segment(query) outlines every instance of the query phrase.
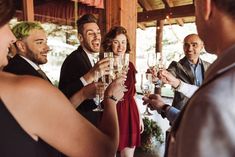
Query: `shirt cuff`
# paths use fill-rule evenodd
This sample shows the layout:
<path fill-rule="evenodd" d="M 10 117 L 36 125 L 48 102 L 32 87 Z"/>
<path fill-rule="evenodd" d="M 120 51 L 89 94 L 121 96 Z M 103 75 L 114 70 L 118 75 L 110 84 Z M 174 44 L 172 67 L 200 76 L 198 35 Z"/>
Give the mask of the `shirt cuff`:
<path fill-rule="evenodd" d="M 179 88 L 177 88 L 177 91 L 182 93 L 183 94 L 187 97 L 190 98 L 195 92 L 199 87 L 198 86 L 189 84 L 182 81 L 181 82 Z"/>
<path fill-rule="evenodd" d="M 88 84 L 84 78 L 82 77 L 80 77 L 80 80 L 84 86 L 88 85 Z"/>
<path fill-rule="evenodd" d="M 169 121 L 172 125 L 178 116 L 180 112 L 181 111 L 171 106 L 166 113 L 166 117 Z"/>

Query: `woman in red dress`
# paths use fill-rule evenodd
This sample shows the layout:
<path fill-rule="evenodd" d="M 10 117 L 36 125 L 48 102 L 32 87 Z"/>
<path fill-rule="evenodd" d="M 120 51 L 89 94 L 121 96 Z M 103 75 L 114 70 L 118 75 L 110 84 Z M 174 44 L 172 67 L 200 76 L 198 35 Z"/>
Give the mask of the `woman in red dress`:
<path fill-rule="evenodd" d="M 124 95 L 123 100 L 118 102 L 117 107 L 120 134 L 118 151 L 120 151 L 120 153 L 121 157 L 133 157 L 134 155 L 134 151 L 136 147 L 140 146 L 140 135 L 143 131 L 144 127 L 143 128 L 143 123 L 134 97 L 136 92 L 135 85 L 136 82 L 135 77 L 136 72 L 137 72 L 132 62 L 129 62 L 129 68 L 127 74 L 127 78 L 125 82 L 125 86 L 127 87 L 128 91 L 126 91 Z M 120 26 L 114 26 L 105 36 L 102 45 L 105 52 L 113 52 L 115 57 L 116 56 L 121 56 L 130 51 L 130 45 L 126 29 Z"/>

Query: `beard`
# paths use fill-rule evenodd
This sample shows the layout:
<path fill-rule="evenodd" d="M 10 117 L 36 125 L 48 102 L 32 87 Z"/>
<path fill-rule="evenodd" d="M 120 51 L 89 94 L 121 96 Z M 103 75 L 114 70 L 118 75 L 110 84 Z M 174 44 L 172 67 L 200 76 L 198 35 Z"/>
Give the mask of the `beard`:
<path fill-rule="evenodd" d="M 38 65 L 39 65 L 47 63 L 47 57 L 41 56 L 41 53 L 43 52 L 35 53 L 31 50 L 31 49 L 27 47 L 27 52 L 25 56 L 25 57 L 33 62 Z"/>

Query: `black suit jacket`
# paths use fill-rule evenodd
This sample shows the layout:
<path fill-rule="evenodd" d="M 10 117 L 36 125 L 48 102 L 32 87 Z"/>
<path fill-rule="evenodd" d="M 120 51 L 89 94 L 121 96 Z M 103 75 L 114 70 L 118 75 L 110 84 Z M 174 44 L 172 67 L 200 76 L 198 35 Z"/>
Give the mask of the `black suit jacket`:
<path fill-rule="evenodd" d="M 195 80 L 193 73 L 191 69 L 188 61 L 186 57 L 183 57 L 179 62 L 173 61 L 169 66 L 167 70 L 172 73 L 175 77 L 186 83 L 188 83 L 194 85 L 195 85 L 194 78 Z M 181 93 L 176 91 L 175 90 L 172 106 L 176 107 L 176 108 L 181 110 L 186 103 L 187 103 L 188 99 L 188 98 Z M 204 80 L 204 76 L 205 72 L 208 68 L 210 64 L 210 63 L 207 62 L 200 59 L 202 63 L 202 70 L 203 74 L 202 75 Z"/>
<path fill-rule="evenodd" d="M 3 72 L 4 71 L 12 73 L 19 75 L 29 75 L 39 77 L 43 79 L 43 76 L 36 71 L 38 70 L 36 70 L 24 59 L 18 55 L 15 55 L 14 57 L 10 59 L 8 65 L 3 68 Z M 49 78 L 48 81 L 50 82 Z"/>
<path fill-rule="evenodd" d="M 84 86 L 80 80 L 80 76 L 81 77 L 89 71 L 92 67 L 92 66 L 87 55 L 80 45 L 77 50 L 73 51 L 65 60 L 62 65 L 60 75 L 59 85 L 59 89 L 69 98 L 79 90 Z M 97 118 L 95 114 L 92 110 L 97 107 L 96 106 L 95 102 L 92 100 L 85 100 L 77 109 L 78 111 L 90 121 L 94 124 L 96 124 L 97 120 L 98 116 Z"/>

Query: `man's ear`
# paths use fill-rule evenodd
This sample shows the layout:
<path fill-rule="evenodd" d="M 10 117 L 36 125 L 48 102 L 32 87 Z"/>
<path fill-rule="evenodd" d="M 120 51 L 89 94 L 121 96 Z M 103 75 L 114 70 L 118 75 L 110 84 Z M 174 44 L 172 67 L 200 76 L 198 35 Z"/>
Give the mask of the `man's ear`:
<path fill-rule="evenodd" d="M 83 40 L 83 38 L 82 34 L 78 33 L 77 38 L 78 36 L 78 40 L 80 41 L 80 44 Z"/>
<path fill-rule="evenodd" d="M 21 52 L 25 52 L 26 50 L 26 46 L 24 42 L 20 40 L 18 40 L 17 42 L 16 40 L 16 45 L 17 49 Z"/>
<path fill-rule="evenodd" d="M 210 19 L 210 18 L 213 13 L 213 5 L 212 7 L 213 4 L 211 0 L 203 0 L 202 4 L 203 3 L 205 4 L 203 6 L 205 7 L 203 9 L 205 13 L 204 16 L 204 17 L 206 21 Z"/>

